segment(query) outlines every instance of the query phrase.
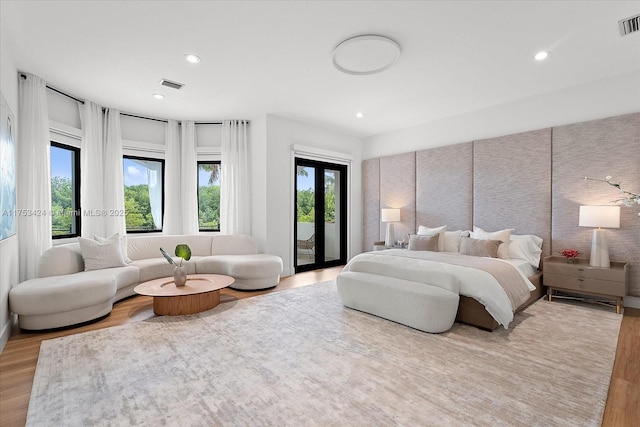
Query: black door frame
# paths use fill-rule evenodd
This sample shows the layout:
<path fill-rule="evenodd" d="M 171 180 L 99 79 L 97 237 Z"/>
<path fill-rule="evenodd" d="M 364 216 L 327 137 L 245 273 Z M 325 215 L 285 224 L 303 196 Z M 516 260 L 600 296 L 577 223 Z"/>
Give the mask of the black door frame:
<path fill-rule="evenodd" d="M 348 183 L 347 176 L 348 170 L 347 165 L 326 162 L 296 157 L 294 172 L 295 176 L 294 187 L 294 219 L 295 223 L 294 230 L 294 268 L 296 273 L 342 265 L 346 264 L 347 254 L 347 232 L 348 210 L 347 199 Z M 315 168 L 314 186 L 315 202 L 315 258 L 313 263 L 298 266 L 297 239 L 297 186 L 298 178 L 297 171 L 299 166 Z M 325 229 L 324 225 L 325 207 L 324 174 L 326 169 L 340 171 L 340 231 L 340 242 L 339 249 L 340 253 L 338 259 L 325 261 Z"/>

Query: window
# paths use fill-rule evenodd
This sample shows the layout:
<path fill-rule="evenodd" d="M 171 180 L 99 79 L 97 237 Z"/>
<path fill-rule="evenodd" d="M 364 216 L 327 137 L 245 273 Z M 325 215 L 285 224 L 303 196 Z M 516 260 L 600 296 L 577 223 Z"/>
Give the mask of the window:
<path fill-rule="evenodd" d="M 129 156 L 124 156 L 123 161 L 125 209 L 126 213 L 126 226 L 127 232 L 147 232 L 162 231 L 164 200 L 163 182 L 164 178 L 164 160 Z"/>
<path fill-rule="evenodd" d="M 198 219 L 200 231 L 220 231 L 220 183 L 221 165 L 219 161 L 198 161 Z"/>
<path fill-rule="evenodd" d="M 51 204 L 52 238 L 56 239 L 60 238 L 75 237 L 79 235 L 81 218 L 79 205 L 80 197 L 80 149 L 57 143 L 52 141 L 50 149 L 51 169 Z"/>

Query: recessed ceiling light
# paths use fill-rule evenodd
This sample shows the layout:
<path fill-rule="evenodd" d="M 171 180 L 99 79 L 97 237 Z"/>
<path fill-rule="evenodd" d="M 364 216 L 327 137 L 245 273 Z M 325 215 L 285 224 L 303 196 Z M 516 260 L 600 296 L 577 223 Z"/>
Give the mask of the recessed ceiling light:
<path fill-rule="evenodd" d="M 387 37 L 376 35 L 362 35 L 347 39 L 336 46 L 332 54 L 333 64 L 339 71 L 353 75 L 367 75 L 377 73 L 385 70 L 392 66 L 398 59 L 401 52 L 400 47 L 397 42 Z"/>
<path fill-rule="evenodd" d="M 364 117 L 364 113 L 362 112 L 357 112 L 356 115 L 357 118 L 362 118 Z"/>
<path fill-rule="evenodd" d="M 186 54 L 185 57 L 186 60 L 191 63 L 199 63 L 201 60 L 202 59 L 198 56 L 194 54 Z"/>
<path fill-rule="evenodd" d="M 547 58 L 548 56 L 548 52 L 544 51 L 540 51 L 534 56 L 535 60 L 540 61 L 541 61 Z"/>
<path fill-rule="evenodd" d="M 154 98 L 159 100 L 164 98 L 164 95 L 162 94 L 157 93 L 153 94 L 153 96 Z"/>

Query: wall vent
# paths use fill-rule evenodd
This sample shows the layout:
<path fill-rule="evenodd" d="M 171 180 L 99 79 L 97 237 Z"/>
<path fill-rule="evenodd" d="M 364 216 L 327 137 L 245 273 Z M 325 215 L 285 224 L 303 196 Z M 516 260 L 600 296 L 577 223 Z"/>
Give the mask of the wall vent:
<path fill-rule="evenodd" d="M 620 30 L 621 36 L 624 36 L 636 32 L 640 31 L 640 14 L 635 16 L 618 21 Z"/>
<path fill-rule="evenodd" d="M 184 84 L 168 80 L 169 79 L 161 79 L 160 84 L 167 87 L 179 90 L 185 86 Z"/>

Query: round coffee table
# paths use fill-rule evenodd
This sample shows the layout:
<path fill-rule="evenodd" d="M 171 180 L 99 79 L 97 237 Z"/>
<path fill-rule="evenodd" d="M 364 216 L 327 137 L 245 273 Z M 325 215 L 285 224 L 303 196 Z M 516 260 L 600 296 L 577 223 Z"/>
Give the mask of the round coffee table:
<path fill-rule="evenodd" d="M 234 282 L 234 278 L 225 275 L 209 274 L 188 275 L 185 286 L 176 287 L 172 277 L 161 278 L 141 283 L 134 288 L 135 293 L 153 297 L 153 307 L 155 315 L 182 315 L 198 313 L 216 307 L 220 302 L 220 289 L 227 287 Z"/>

